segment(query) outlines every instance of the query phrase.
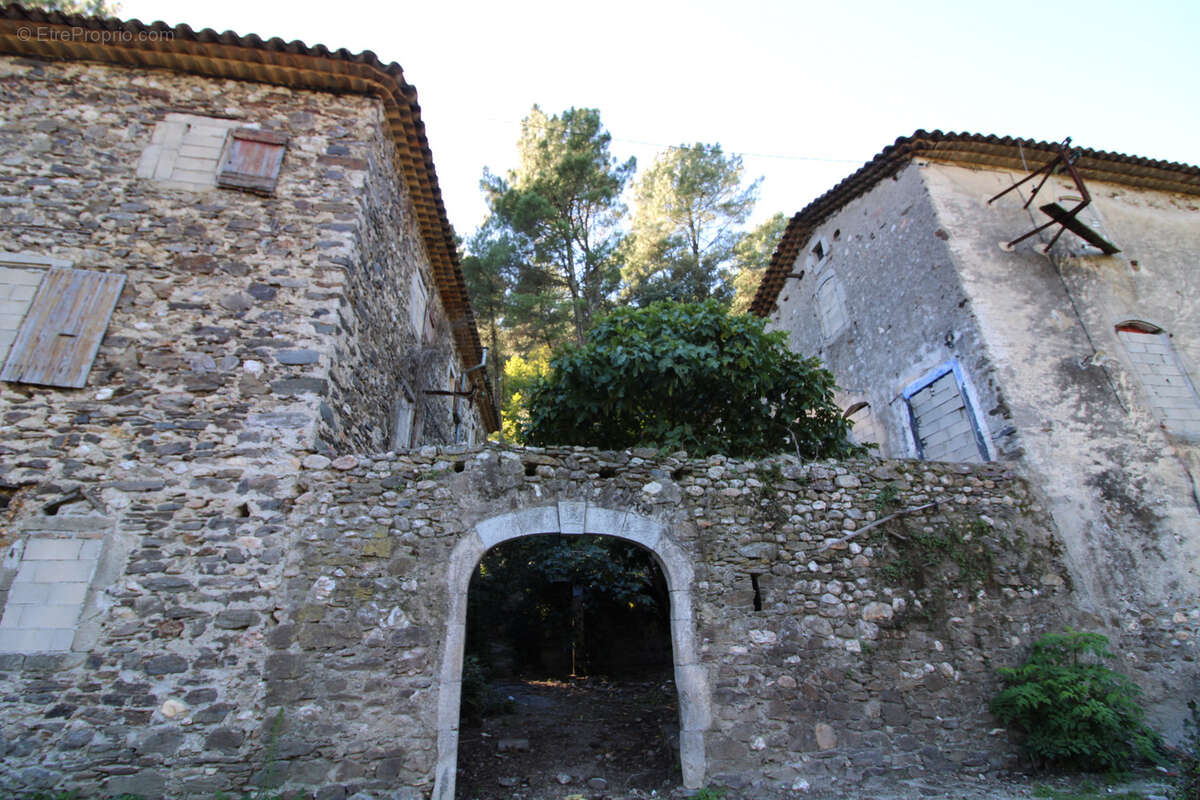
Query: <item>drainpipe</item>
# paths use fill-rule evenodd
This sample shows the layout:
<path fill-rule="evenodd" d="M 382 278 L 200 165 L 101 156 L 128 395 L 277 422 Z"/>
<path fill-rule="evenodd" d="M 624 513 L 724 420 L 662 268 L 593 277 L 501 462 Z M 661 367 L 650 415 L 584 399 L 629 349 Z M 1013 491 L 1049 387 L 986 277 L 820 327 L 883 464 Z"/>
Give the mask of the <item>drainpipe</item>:
<path fill-rule="evenodd" d="M 482 353 L 481 362 L 477 365 L 466 370 L 466 375 L 482 368 L 486 365 L 488 347 L 484 346 L 482 348 Z"/>

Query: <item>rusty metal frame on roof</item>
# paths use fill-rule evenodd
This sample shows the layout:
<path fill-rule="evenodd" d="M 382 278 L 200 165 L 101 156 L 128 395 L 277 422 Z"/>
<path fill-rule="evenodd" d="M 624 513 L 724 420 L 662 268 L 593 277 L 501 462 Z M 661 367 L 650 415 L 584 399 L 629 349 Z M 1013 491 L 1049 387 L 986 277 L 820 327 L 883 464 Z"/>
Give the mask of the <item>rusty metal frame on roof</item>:
<path fill-rule="evenodd" d="M 1056 153 L 1056 144 L 1037 140 L 993 135 L 922 130 L 897 139 L 859 169 L 810 203 L 792 217 L 755 294 L 750 311 L 763 318 L 771 314 L 783 285 L 794 270 L 794 262 L 801 248 L 820 224 L 853 200 L 867 193 L 881 181 L 894 176 L 916 159 L 945 162 L 976 168 L 1027 172 L 1027 159 L 1043 156 L 1051 159 Z M 1158 191 L 1200 195 L 1200 167 L 1104 151 L 1081 148 L 1074 168 L 1087 179 Z"/>
<path fill-rule="evenodd" d="M 1022 207 L 1027 209 L 1050 178 L 1062 168 L 1070 175 L 1081 197 L 1080 202 L 1069 210 L 1053 202 L 1039 206 L 1039 210 L 1051 217 L 1050 221 L 1009 242 L 1009 248 L 1055 225 L 1062 226 L 1042 251 L 1048 253 L 1064 232 L 1070 230 L 1109 256 L 1121 251 L 1078 219 L 1079 212 L 1091 203 L 1092 199 L 1081 176 L 1074 165 L 1079 155 L 1068 149 L 1072 139 L 1068 137 L 1057 146 L 1058 152 L 1052 160 L 988 200 L 988 205 L 1041 175 L 1041 178 Z"/>

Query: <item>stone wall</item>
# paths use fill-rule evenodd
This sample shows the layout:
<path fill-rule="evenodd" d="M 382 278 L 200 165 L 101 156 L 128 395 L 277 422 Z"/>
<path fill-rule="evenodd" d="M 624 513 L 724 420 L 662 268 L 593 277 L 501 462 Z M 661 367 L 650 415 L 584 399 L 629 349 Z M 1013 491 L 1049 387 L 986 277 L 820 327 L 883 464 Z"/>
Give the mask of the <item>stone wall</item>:
<path fill-rule="evenodd" d="M 5 437 L 1 484 L 13 486 L 95 468 L 127 473 L 162 460 L 220 456 L 235 459 L 229 470 L 286 475 L 306 453 L 385 449 L 394 424 L 393 405 L 400 381 L 408 381 L 425 420 L 423 442 L 453 441 L 449 402 L 422 394 L 425 388 L 444 389 L 453 352 L 447 324 L 420 346 L 406 315 L 411 272 L 430 269 L 377 100 L 170 73 L 5 57 L 0 60 L 3 88 L 0 176 L 8 188 L 0 199 L 0 253 L 35 254 L 69 262 L 77 268 L 122 273 L 128 278 L 85 388 L 76 391 L 7 383 L 0 398 L 0 418 L 15 435 Z M 276 189 L 270 197 L 224 188 L 186 189 L 137 175 L 140 160 L 166 115 L 183 113 L 272 130 L 290 137 Z M 429 275 L 434 310 L 441 305 Z"/>
<path fill-rule="evenodd" d="M 916 457 L 913 416 L 904 391 L 951 362 L 992 458 L 1007 463 L 1029 482 L 1043 507 L 1053 516 L 1086 628 L 1104 631 L 1130 653 L 1145 653 L 1135 668 L 1155 723 L 1171 737 L 1182 737 L 1186 708 L 1177 699 L 1200 692 L 1195 639 L 1200 612 L 1200 516 L 1197 501 L 1199 396 L 1187 385 L 1170 386 L 1172 414 L 1161 414 L 1163 384 L 1199 375 L 1200 307 L 1193 299 L 1193 266 L 1200 254 L 1195 197 L 1091 180 L 1092 205 L 1085 209 L 1086 222 L 1113 239 L 1122 252 L 1107 257 L 1067 231 L 1049 255 L 1042 251 L 1058 230 L 1053 228 L 1010 248 L 1006 244 L 1039 224 L 1024 207 L 1031 184 L 990 204 L 988 200 L 1025 176 L 1020 173 L 918 159 L 828 216 L 802 247 L 792 273 L 807 273 L 784 283 L 770 326 L 788 331 L 791 348 L 823 357 L 843 390 L 844 405 L 865 399 L 871 406 L 853 415 L 858 439 L 878 442 L 885 457 Z M 1172 370 L 1143 377 L 1116 326 L 1131 319 L 1150 322 L 1166 331 L 1155 343 Z M 843 284 L 846 323 L 834 337 L 826 336 L 816 299 L 818 284 L 832 270 Z M 1064 174 L 1047 183 L 1035 205 L 1061 199 L 1077 190 Z M 812 259 L 818 244 L 827 257 L 820 268 Z M 1170 646 L 1141 645 L 1144 635 Z"/>
<path fill-rule="evenodd" d="M 840 403 L 844 409 L 865 400 L 869 405 L 853 416 L 857 440 L 876 443 L 885 457 L 909 458 L 918 456 L 907 408 L 901 396 L 906 387 L 949 360 L 957 359 L 990 458 L 1012 458 L 1021 455 L 1006 399 L 993 374 L 992 361 L 956 267 L 954 256 L 919 166 L 910 163 L 891 180 L 883 180 L 816 227 L 810 240 L 802 247 L 791 272 L 781 291 L 767 327 L 788 332 L 790 349 L 820 358 L 838 379 Z M 840 305 L 844 323 L 834 332 L 820 318 L 819 307 L 828 302 Z M 839 289 L 826 300 L 822 289 L 828 280 Z M 823 257 L 816 258 L 813 251 L 819 244 Z"/>
<path fill-rule="evenodd" d="M 100 787 L 107 792 L 203 796 L 266 781 L 336 799 L 360 791 L 400 797 L 452 796 L 465 576 L 486 547 L 511 536 L 542 532 L 612 534 L 641 542 L 665 563 L 670 586 L 685 779 L 739 786 L 751 796 L 854 782 L 865 776 L 949 770 L 984 773 L 1008 762 L 1014 752 L 985 709 L 996 684 L 993 667 L 1020 661 L 1035 636 L 1071 620 L 1072 595 L 1046 521 L 1024 484 L 1002 468 L 904 462 L 801 463 L 786 457 L 756 463 L 629 452 L 494 447 L 448 448 L 321 461 L 241 508 L 204 505 L 203 493 L 237 490 L 230 478 L 166 469 L 155 478 L 81 480 L 79 496 L 49 514 L 32 501 L 10 510 L 14 529 L 33 533 L 111 526 L 129 559 L 90 599 L 92 637 L 71 655 L 1 655 L 4 787 Z M 845 540 L 883 514 L 922 506 L 926 508 Z"/>

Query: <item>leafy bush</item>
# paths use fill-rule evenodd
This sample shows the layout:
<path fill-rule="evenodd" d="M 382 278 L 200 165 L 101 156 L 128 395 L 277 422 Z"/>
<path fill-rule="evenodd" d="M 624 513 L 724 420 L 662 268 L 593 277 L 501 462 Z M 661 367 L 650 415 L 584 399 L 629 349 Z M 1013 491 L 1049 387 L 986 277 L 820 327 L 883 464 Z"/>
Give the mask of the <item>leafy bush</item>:
<path fill-rule="evenodd" d="M 1139 759 L 1158 760 L 1158 736 L 1143 723 L 1144 713 L 1138 702 L 1141 691 L 1129 678 L 1101 663 L 1112 658 L 1105 635 L 1068 630 L 1063 633 L 1043 635 L 1034 645 L 1029 659 L 1019 667 L 997 670 L 1007 686 L 992 701 L 991 710 L 999 719 L 1024 731 L 1024 749 L 1034 758 L 1042 762 L 1093 770 L 1118 770 Z"/>
<path fill-rule="evenodd" d="M 523 434 L 528 444 L 572 444 L 614 449 L 639 446 L 684 449 L 697 456 L 722 453 L 738 457 L 754 457 L 790 451 L 807 458 L 851 455 L 862 451 L 847 440 L 848 425 L 834 401 L 834 379 L 816 358 L 802 358 L 787 349 L 783 332 L 766 333 L 763 320 L 749 315 L 728 315 L 718 302 L 692 304 L 660 302 L 644 308 L 622 308 L 601 319 L 588 333 L 588 343 L 555 352 L 549 375 L 535 384 L 530 396 L 530 422 Z"/>

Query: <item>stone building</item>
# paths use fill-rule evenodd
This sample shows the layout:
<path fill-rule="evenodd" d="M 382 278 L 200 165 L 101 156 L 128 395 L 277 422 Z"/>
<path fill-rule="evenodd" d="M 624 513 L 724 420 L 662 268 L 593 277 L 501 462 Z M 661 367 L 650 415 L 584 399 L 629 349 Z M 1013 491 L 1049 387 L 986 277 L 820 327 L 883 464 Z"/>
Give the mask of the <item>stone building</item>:
<path fill-rule="evenodd" d="M 373 57 L 205 31 L 47 15 L 8 5 L 0 20 L 0 180 L 0 420 L 0 496 L 11 517 L 38 510 L 40 528 L 5 525 L 0 576 L 0 653 L 87 651 L 98 594 L 140 547 L 114 526 L 112 513 L 167 474 L 187 477 L 177 503 L 197 512 L 198 528 L 270 515 L 305 460 L 319 464 L 346 453 L 481 441 L 498 424 L 484 359 L 416 100 L 399 67 Z M 92 494 L 79 486 L 101 477 L 112 481 Z"/>
<path fill-rule="evenodd" d="M 1040 632 L 1089 623 L 1059 551 L 1041 496 L 1064 527 L 1054 481 L 1028 484 L 1015 474 L 1040 446 L 1015 399 L 980 394 L 1015 430 L 984 437 L 1009 464 L 928 464 L 912 461 L 803 464 L 788 455 L 760 462 L 574 448 L 524 449 L 478 443 L 497 423 L 484 363 L 412 86 L 374 57 L 230 34 L 43 14 L 8 5 L 0 18 L 0 315 L 0 547 L 0 792 L 79 790 L 94 796 L 208 797 L 260 786 L 327 800 L 358 796 L 452 800 L 455 785 L 466 600 L 470 576 L 486 549 L 518 536 L 598 534 L 634 541 L 655 555 L 669 584 L 671 641 L 681 723 L 674 736 L 684 785 L 729 784 L 756 798 L 950 769 L 976 775 L 1011 764 L 1013 749 L 986 710 L 998 664 L 1015 664 Z M 1155 553 L 1138 553 L 1126 540 L 1069 542 L 1068 563 L 1089 552 L 1165 571 L 1189 554 L 1166 527 L 1184 515 L 1150 479 L 1173 474 L 1133 444 L 1113 453 L 1105 517 L 1154 538 Z M 1101 621 L 1122 629 L 1149 681 L 1178 670 L 1177 687 L 1194 680 L 1195 608 L 1151 602 L 1127 585 Z M 922 158 L 897 163 L 897 191 L 912 193 L 913 235 L 935 215 L 919 176 Z M 894 236 L 899 224 L 829 232 L 821 253 L 834 264 L 846 242 Z M 1193 209 L 1157 200 L 1158 232 L 1179 239 Z M 855 329 L 854 283 L 847 274 L 827 325 Z M 1093 384 L 1080 384 L 1094 424 L 1114 426 Z M 954 246 L 961 224 L 943 220 L 930 233 L 934 246 Z M 980 392 L 994 391 L 980 363 L 958 368 Z M 1181 330 L 1186 320 L 1130 312 L 1128 319 Z M 1060 368 L 1118 372 L 1100 357 Z M 1147 176 L 1189 176 L 1188 168 L 1148 165 Z M 960 340 L 984 342 L 977 320 Z M 1051 319 L 1073 343 L 1067 316 Z"/>
<path fill-rule="evenodd" d="M 759 288 L 752 308 L 774 329 L 787 331 L 792 349 L 822 358 L 836 377 L 859 441 L 876 442 L 881 456 L 964 462 L 1008 462 L 1027 477 L 1053 516 L 1089 624 L 1133 644 L 1147 614 L 1171 613 L 1180 623 L 1200 617 L 1200 447 L 1200 285 L 1194 274 L 1200 255 L 1200 168 L 1029 140 L 920 131 L 904 137 L 793 217 Z M 1138 670 L 1169 730 L 1180 723 L 1181 697 L 1195 696 L 1200 686 L 1193 638 L 1179 630 L 1173 658 Z"/>

